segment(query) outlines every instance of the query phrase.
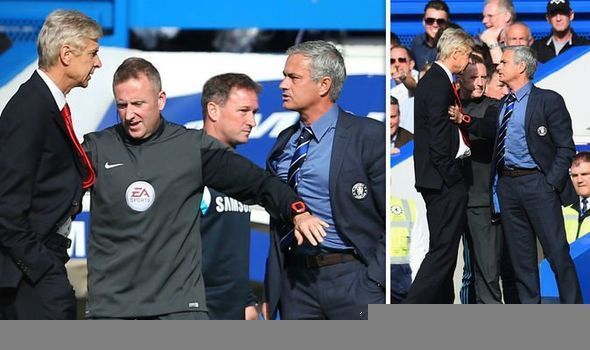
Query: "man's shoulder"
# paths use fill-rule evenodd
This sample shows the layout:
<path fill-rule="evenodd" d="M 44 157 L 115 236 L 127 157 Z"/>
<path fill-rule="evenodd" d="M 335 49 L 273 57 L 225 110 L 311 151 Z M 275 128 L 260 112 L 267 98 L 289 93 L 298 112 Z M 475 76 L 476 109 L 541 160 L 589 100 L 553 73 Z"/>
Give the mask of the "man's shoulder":
<path fill-rule="evenodd" d="M 548 35 L 540 39 L 534 41 L 531 47 L 533 50 L 544 47 L 548 46 L 547 44 L 549 41 L 551 37 L 551 35 Z"/>
<path fill-rule="evenodd" d="M 531 88 L 531 95 L 542 95 L 544 100 L 545 99 L 562 99 L 562 97 L 558 92 L 554 91 L 554 90 L 541 88 L 535 85 L 534 84 Z"/>
<path fill-rule="evenodd" d="M 590 40 L 589 40 L 584 37 L 577 35 L 574 31 L 572 34 L 572 42 L 573 46 L 579 46 L 590 45 Z"/>
<path fill-rule="evenodd" d="M 117 131 L 120 126 L 119 124 L 115 124 L 102 130 L 91 132 L 84 135 L 84 139 L 87 140 L 91 140 L 95 141 L 98 140 L 111 139 L 117 136 L 119 132 Z"/>
<path fill-rule="evenodd" d="M 384 123 L 375 119 L 369 117 L 365 117 L 359 116 L 347 111 L 341 109 L 339 114 L 339 118 L 341 118 L 343 123 L 352 125 L 359 128 L 371 130 L 372 129 L 382 129 L 384 127 Z"/>

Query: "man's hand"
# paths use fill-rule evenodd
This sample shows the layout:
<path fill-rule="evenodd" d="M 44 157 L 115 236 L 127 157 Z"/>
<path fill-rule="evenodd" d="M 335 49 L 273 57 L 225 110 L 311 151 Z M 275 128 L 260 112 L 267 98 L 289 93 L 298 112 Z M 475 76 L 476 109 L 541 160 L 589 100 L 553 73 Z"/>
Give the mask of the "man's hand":
<path fill-rule="evenodd" d="M 503 28 L 496 28 L 492 27 L 487 29 L 480 35 L 480 40 L 488 46 L 493 46 L 499 42 L 501 33 L 502 33 Z"/>
<path fill-rule="evenodd" d="M 405 79 L 407 75 L 407 72 L 403 69 L 396 67 L 395 67 L 393 71 L 390 73 L 392 73 L 392 77 L 396 82 L 397 84 L 402 83 Z"/>
<path fill-rule="evenodd" d="M 308 212 L 304 212 L 304 213 L 296 215 L 293 219 L 294 227 L 294 236 L 296 240 L 298 245 L 302 245 L 305 239 L 311 244 L 315 246 L 322 242 L 326 234 L 324 228 L 330 227 L 327 223 L 312 215 Z"/>
<path fill-rule="evenodd" d="M 259 313 L 258 308 L 254 305 L 250 305 L 245 308 L 245 320 L 258 320 L 259 318 Z"/>
<path fill-rule="evenodd" d="M 270 319 L 269 310 L 269 306 L 268 302 L 264 302 L 261 304 L 261 308 L 262 316 L 264 320 L 268 320 Z"/>
<path fill-rule="evenodd" d="M 449 106 L 448 111 L 449 119 L 454 123 L 459 124 L 463 121 L 462 114 L 459 107 L 456 105 L 453 105 Z"/>

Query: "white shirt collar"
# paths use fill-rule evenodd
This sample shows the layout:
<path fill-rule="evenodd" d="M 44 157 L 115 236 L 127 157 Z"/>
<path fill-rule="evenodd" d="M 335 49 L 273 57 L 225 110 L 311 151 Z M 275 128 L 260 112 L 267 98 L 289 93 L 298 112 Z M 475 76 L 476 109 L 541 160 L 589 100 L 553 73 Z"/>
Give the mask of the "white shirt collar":
<path fill-rule="evenodd" d="M 46 73 L 39 69 L 36 69 L 36 71 L 48 87 L 57 105 L 59 110 L 61 111 L 65 105 L 67 101 L 65 96 L 63 93 L 51 79 Z"/>
<path fill-rule="evenodd" d="M 439 65 L 439 66 L 443 68 L 443 69 L 447 75 L 449 79 L 450 83 L 453 83 L 453 75 L 451 71 L 443 64 L 439 61 L 435 61 L 435 63 Z"/>

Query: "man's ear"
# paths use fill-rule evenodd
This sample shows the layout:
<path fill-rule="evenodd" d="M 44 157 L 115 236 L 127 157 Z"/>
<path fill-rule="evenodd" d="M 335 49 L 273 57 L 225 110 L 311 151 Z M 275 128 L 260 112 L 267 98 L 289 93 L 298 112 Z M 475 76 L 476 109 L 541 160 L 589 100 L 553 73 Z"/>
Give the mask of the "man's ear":
<path fill-rule="evenodd" d="M 320 87 L 320 91 L 319 91 L 321 96 L 324 96 L 328 94 L 332 86 L 332 80 L 330 77 L 326 76 L 324 77 L 322 77 L 319 82 Z"/>
<path fill-rule="evenodd" d="M 74 54 L 73 49 L 70 45 L 66 44 L 67 45 L 62 45 L 59 51 L 59 59 L 64 66 L 69 66 L 71 62 L 72 58 Z"/>
<path fill-rule="evenodd" d="M 207 114 L 207 116 L 203 116 L 215 122 L 219 119 L 219 110 L 220 106 L 217 103 L 213 102 L 208 102 L 206 106 Z"/>
<path fill-rule="evenodd" d="M 164 108 L 166 103 L 166 94 L 164 91 L 160 91 L 158 97 L 158 107 L 161 112 Z"/>

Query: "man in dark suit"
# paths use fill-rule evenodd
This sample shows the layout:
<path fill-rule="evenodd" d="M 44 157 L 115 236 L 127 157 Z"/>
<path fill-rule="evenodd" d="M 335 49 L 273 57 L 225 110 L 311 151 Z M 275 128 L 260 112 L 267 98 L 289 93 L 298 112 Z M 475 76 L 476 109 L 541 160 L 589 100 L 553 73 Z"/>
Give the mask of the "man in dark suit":
<path fill-rule="evenodd" d="M 470 155 L 467 142 L 457 126 L 448 122 L 448 107 L 456 103 L 460 103 L 458 95 L 453 86 L 453 75 L 462 72 L 468 64 L 473 45 L 473 39 L 462 30 L 449 28 L 444 31 L 437 45 L 438 59 L 432 67 L 419 82 L 415 97 L 415 115 L 414 156 L 416 187 L 425 199 L 430 237 L 429 250 L 403 303 L 453 303 L 454 297 L 453 275 L 457 259 L 459 241 L 466 224 L 467 191 L 462 174 L 462 160 Z"/>
<path fill-rule="evenodd" d="M 531 82 L 538 63 L 531 48 L 523 46 L 510 46 L 505 49 L 498 70 L 500 80 L 510 88 L 511 92 L 503 101 L 499 116 L 494 118 L 474 119 L 468 125 L 471 132 L 496 138 L 492 163 L 492 182 L 489 187 L 496 190 L 498 196 L 492 198 L 495 213 L 500 214 L 510 257 L 513 264 L 519 298 L 522 303 L 537 303 L 541 302 L 536 240 L 538 239 L 555 274 L 561 303 L 582 303 L 582 298 L 575 268 L 569 253 L 561 207 L 576 203 L 577 197 L 568 175 L 568 170 L 575 152 L 571 120 L 563 98 L 554 91 L 537 88 Z"/>
<path fill-rule="evenodd" d="M 466 259 L 463 279 L 464 283 L 461 290 L 462 302 L 476 303 L 502 303 L 502 290 L 504 291 L 504 302 L 509 303 L 514 303 L 518 301 L 512 268 L 505 250 L 504 235 L 499 220 L 492 220 L 490 206 L 490 193 L 489 189 L 491 161 L 494 151 L 494 136 L 486 137 L 470 134 L 471 158 L 464 166 L 464 176 L 468 189 L 467 228 L 464 243 L 464 255 Z M 474 55 L 471 62 L 459 77 L 460 88 L 459 92 L 463 109 L 462 112 L 457 105 L 449 107 L 449 115 L 464 113 L 475 119 L 489 118 L 496 119 L 499 112 L 499 101 L 484 95 L 489 74 L 482 58 Z M 502 289 L 500 287 L 500 275 L 502 279 Z M 465 284 L 465 280 L 470 280 L 469 285 Z M 466 279 L 466 274 L 473 277 Z M 494 126 L 489 127 L 495 131 Z"/>
<path fill-rule="evenodd" d="M 575 202 L 577 197 L 568 176 L 568 170 L 575 152 L 570 117 L 562 97 L 554 91 L 536 88 L 531 82 L 536 68 L 536 58 L 532 50 L 527 46 L 506 47 L 498 69 L 500 80 L 508 85 L 512 93 L 504 100 L 493 162 L 499 176 L 497 188 L 502 223 L 506 236 L 510 257 L 514 267 L 519 297 L 522 303 L 540 303 L 540 293 L 536 238 L 540 242 L 546 257 L 549 261 L 555 274 L 562 303 L 582 303 L 582 298 L 575 268 L 569 253 L 561 207 Z"/>
<path fill-rule="evenodd" d="M 280 85 L 284 108 L 300 113 L 299 122 L 283 131 L 271 151 L 267 164 L 269 169 L 294 188 L 313 214 L 329 224 L 326 230 L 327 234 L 317 247 L 306 242 L 301 245 L 289 244 L 289 228 L 271 223 L 271 229 L 283 235 L 282 240 L 272 235 L 265 281 L 265 295 L 267 303 L 266 318 L 275 318 L 278 308 L 282 319 L 367 319 L 367 304 L 385 303 L 385 165 L 384 124 L 370 119 L 356 117 L 342 110 L 336 103 L 346 76 L 343 57 L 333 45 L 323 41 L 310 41 L 290 48 L 283 73 L 285 77 Z"/>
<path fill-rule="evenodd" d="M 71 243 L 68 237 L 71 220 L 80 210 L 82 189 L 90 186 L 94 180 L 94 174 L 85 155 L 74 134 L 66 96 L 74 87 L 86 87 L 95 69 L 101 67 L 101 62 L 97 54 L 102 30 L 96 22 L 80 12 L 57 10 L 48 16 L 40 32 L 38 41 L 39 67 L 29 80 L 22 85 L 3 110 L 0 122 L 0 318 L 15 319 L 72 319 L 76 317 L 76 303 L 73 289 L 68 280 L 64 264 L 69 259 L 67 249 Z"/>

